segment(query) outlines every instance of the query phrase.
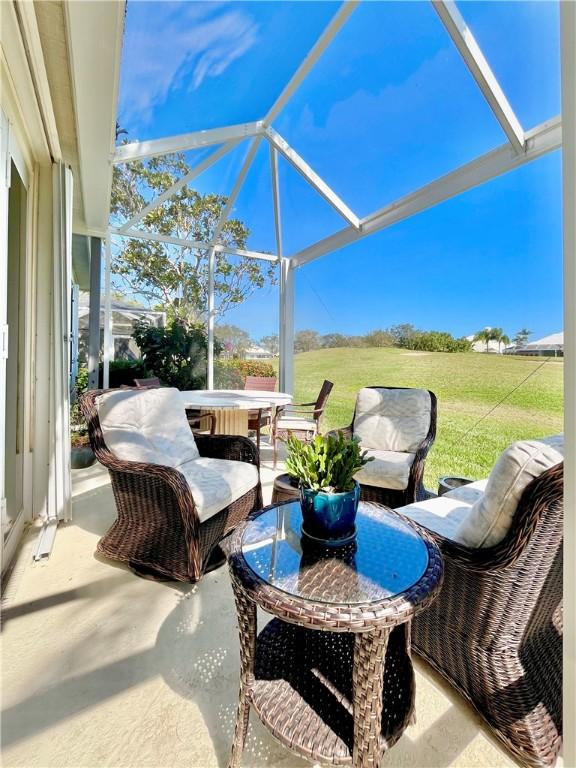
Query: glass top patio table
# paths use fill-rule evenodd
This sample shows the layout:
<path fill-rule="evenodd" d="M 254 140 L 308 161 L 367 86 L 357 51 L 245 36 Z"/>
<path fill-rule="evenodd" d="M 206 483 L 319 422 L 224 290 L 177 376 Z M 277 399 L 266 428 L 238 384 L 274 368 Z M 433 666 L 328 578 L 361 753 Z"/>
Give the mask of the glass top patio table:
<path fill-rule="evenodd" d="M 423 577 L 429 566 L 428 546 L 418 531 L 386 507 L 360 502 L 356 522 L 357 534 L 353 543 L 336 548 L 325 547 L 309 539 L 301 533 L 302 516 L 299 499 L 269 508 L 248 522 L 242 534 L 241 553 L 245 562 L 257 577 L 269 585 L 295 598 L 335 605 L 352 605 L 385 601 L 409 590 Z"/>

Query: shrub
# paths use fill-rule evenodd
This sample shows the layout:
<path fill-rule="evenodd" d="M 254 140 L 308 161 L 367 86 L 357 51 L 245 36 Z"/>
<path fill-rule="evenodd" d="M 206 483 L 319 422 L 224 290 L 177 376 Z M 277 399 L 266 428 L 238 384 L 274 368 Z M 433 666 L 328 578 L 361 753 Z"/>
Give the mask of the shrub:
<path fill-rule="evenodd" d="M 82 366 L 78 370 L 71 399 L 70 410 L 70 421 L 71 435 L 78 433 L 83 435 L 87 434 L 87 426 L 82 414 L 79 403 L 80 396 L 88 390 L 88 372 L 87 368 Z"/>
<path fill-rule="evenodd" d="M 216 361 L 214 365 L 214 384 L 217 389 L 242 389 L 244 386 L 244 378 L 237 368 L 228 364 L 230 361 Z"/>
<path fill-rule="evenodd" d="M 146 378 L 151 375 L 142 361 L 138 360 L 130 360 L 120 359 L 109 362 L 109 388 L 118 388 L 122 386 L 134 386 L 134 378 Z M 99 387 L 103 388 L 103 364 L 101 363 L 99 367 Z"/>
<path fill-rule="evenodd" d="M 232 360 L 218 361 L 219 366 L 232 369 L 238 372 L 242 378 L 243 383 L 247 375 L 248 376 L 275 377 L 276 373 L 273 365 L 269 363 L 257 360 L 252 360 L 230 359 Z"/>
<path fill-rule="evenodd" d="M 408 349 L 425 351 L 446 352 L 466 352 L 471 350 L 471 342 L 463 337 L 457 339 L 447 332 L 431 331 L 415 331 L 410 335 L 400 339 L 399 346 Z"/>
<path fill-rule="evenodd" d="M 150 376 L 156 376 L 165 384 L 183 390 L 200 389 L 206 386 L 207 340 L 204 326 L 200 324 L 190 325 L 181 320 L 175 319 L 165 328 L 154 327 L 145 322 L 139 322 L 135 327 L 132 335 L 139 347 L 142 355 L 142 362 Z M 219 342 L 215 341 L 214 348 L 215 354 L 219 354 L 222 348 Z"/>

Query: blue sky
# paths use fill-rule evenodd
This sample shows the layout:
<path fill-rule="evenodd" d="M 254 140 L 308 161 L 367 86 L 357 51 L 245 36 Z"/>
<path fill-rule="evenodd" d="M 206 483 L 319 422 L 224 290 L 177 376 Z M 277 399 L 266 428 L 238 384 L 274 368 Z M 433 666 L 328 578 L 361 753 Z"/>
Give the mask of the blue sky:
<path fill-rule="evenodd" d="M 296 271 L 296 326 L 323 332 L 361 333 L 402 322 L 465 336 L 487 325 L 502 326 L 510 335 L 527 325 L 537 338 L 562 328 L 561 193 L 560 154 L 552 154 Z M 505 137 L 429 2 L 365 2 L 359 7 L 276 121 L 275 127 L 359 216 L 365 215 L 505 142 Z M 266 112 L 337 9 L 338 3 L 288 2 L 131 2 L 128 7 L 119 114 L 120 122 L 134 141 L 258 119 Z M 558 6 L 553 2 L 460 2 L 459 6 L 525 130 L 560 112 Z M 342 227 L 345 222 L 282 160 L 280 170 L 285 255 L 289 255 Z M 261 250 L 275 249 L 267 148 L 261 147 L 233 212 L 251 227 L 250 247 Z M 257 338 L 277 330 L 277 288 L 266 288 L 225 317 Z M 243 145 L 197 181 L 201 191 L 229 192 L 247 147 Z"/>

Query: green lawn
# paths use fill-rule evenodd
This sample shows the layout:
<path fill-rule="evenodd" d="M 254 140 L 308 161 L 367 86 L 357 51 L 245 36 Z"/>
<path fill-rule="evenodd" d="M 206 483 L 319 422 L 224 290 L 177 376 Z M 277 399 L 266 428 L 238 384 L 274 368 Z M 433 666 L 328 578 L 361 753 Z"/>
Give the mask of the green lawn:
<path fill-rule="evenodd" d="M 457 474 L 477 479 L 487 476 L 501 451 L 509 444 L 518 439 L 551 435 L 562 431 L 563 405 L 563 362 L 552 358 L 515 357 L 474 353 L 420 353 L 397 349 L 344 348 L 319 350 L 295 356 L 295 402 L 315 400 L 324 377 L 334 382 L 324 422 L 325 429 L 348 425 L 351 421 L 356 393 L 361 387 L 369 385 L 420 387 L 432 390 L 438 397 L 438 424 L 436 441 L 427 459 L 426 486 L 435 490 L 438 477 L 445 474 Z M 520 384 L 518 388 L 492 413 L 486 414 Z M 521 384 L 532 371 L 532 376 Z"/>

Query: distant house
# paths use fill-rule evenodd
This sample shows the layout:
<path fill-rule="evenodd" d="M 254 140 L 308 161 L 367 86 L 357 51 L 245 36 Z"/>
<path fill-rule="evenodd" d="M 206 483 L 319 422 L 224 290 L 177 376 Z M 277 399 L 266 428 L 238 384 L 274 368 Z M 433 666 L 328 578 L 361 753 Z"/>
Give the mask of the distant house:
<path fill-rule="evenodd" d="M 136 359 L 140 357 L 140 352 L 135 342 L 131 337 L 135 325 L 139 320 L 146 319 L 152 326 L 161 327 L 165 325 L 166 316 L 164 312 L 151 310 L 137 304 L 119 300 L 115 298 L 111 300 L 112 322 L 112 337 L 114 345 L 114 359 Z M 79 335 L 79 350 L 78 357 L 80 362 L 86 364 L 88 351 L 89 321 L 89 292 L 80 291 L 78 305 Z M 103 343 L 105 316 L 104 300 L 100 304 L 100 323 L 101 347 Z"/>
<path fill-rule="evenodd" d="M 540 356 L 564 357 L 564 336 L 563 332 L 558 332 L 544 337 L 536 341 L 531 342 L 521 347 L 512 347 L 506 350 L 508 354 Z"/>
<path fill-rule="evenodd" d="M 245 355 L 245 359 L 251 360 L 266 359 L 270 359 L 275 356 L 268 350 L 262 347 L 257 345 L 253 345 L 246 350 Z"/>

